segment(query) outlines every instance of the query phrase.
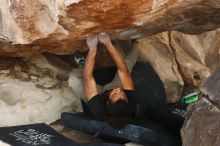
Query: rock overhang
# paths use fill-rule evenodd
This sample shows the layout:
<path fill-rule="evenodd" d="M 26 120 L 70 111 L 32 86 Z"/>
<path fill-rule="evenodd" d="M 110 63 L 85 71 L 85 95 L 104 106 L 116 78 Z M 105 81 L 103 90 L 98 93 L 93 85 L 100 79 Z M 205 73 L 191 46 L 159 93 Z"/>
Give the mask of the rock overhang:
<path fill-rule="evenodd" d="M 0 56 L 9 57 L 27 57 L 46 52 L 62 55 L 72 54 L 77 49 L 86 47 L 84 40 L 89 35 L 103 31 L 110 33 L 113 39 L 134 39 L 159 33 L 165 31 L 175 30 L 190 34 L 198 34 L 205 31 L 215 29 L 220 26 L 220 1 L 210 0 L 206 1 L 202 0 L 193 1 L 183 0 L 179 1 L 175 0 L 111 0 L 107 1 L 97 0 L 65 0 L 57 1 L 35 0 L 23 0 L 17 1 L 7 0 L 3 0 L 0 9 L 0 18 L 1 22 L 0 29 L 0 39 L 1 37 L 0 48 L 1 51 Z"/>

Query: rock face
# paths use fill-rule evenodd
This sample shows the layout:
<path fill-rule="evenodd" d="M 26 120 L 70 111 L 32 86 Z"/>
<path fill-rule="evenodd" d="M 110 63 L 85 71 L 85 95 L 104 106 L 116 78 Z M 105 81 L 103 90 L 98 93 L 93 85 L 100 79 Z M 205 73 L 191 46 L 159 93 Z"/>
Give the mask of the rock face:
<path fill-rule="evenodd" d="M 1 106 L 0 115 L 5 115 L 0 117 L 0 126 L 16 125 L 40 122 L 45 122 L 50 123 L 58 119 L 59 119 L 60 113 L 66 111 L 81 111 L 81 105 L 79 99 L 68 86 L 67 81 L 68 77 L 68 73 L 73 65 L 72 56 L 56 56 L 48 54 L 45 54 L 30 58 L 0 58 L 0 108 Z M 165 32 L 137 40 L 136 46 L 139 50 L 139 59 L 150 62 L 162 80 L 166 90 L 168 103 L 178 101 L 181 95 L 183 95 L 188 85 L 194 86 L 190 91 L 198 89 L 206 77 L 219 65 L 220 59 L 219 49 L 220 43 L 220 30 L 216 30 L 197 35 L 188 35 L 175 31 Z M 103 46 L 99 46 L 99 50 L 97 56 L 96 68 L 100 68 L 114 65 Z M 115 46 L 121 51 L 124 57 L 132 49 L 132 45 L 131 41 L 114 41 Z"/>
<path fill-rule="evenodd" d="M 194 1 L 184 0 L 113 0 L 106 1 L 90 0 L 61 0 L 57 1 L 39 0 L 21 0 L 17 1 L 13 0 L 1 0 L 0 11 L 0 37 L 1 41 L 0 46 L 0 55 L 5 57 L 30 56 L 45 52 L 49 52 L 57 54 L 72 54 L 75 50 L 79 48 L 83 49 L 85 45 L 83 39 L 87 36 L 102 31 L 106 31 L 111 34 L 112 37 L 118 39 L 133 39 L 162 32 L 169 30 L 176 30 L 191 34 L 197 34 L 208 30 L 217 29 L 220 25 L 220 0 L 198 0 Z"/>
<path fill-rule="evenodd" d="M 138 47 L 140 52 L 140 59 L 148 61 L 152 65 L 155 70 L 159 75 L 164 84 L 165 89 L 167 94 L 167 98 L 169 102 L 173 102 L 178 101 L 181 96 L 182 95 L 199 89 L 202 83 L 212 72 L 219 64 L 220 60 L 219 45 L 220 47 L 220 30 L 207 32 L 199 35 L 187 35 L 176 31 L 166 32 L 158 34 L 148 37 L 137 40 Z M 186 89 L 190 86 L 191 89 Z"/>
<path fill-rule="evenodd" d="M 43 122 L 50 123 L 60 118 L 60 114 L 63 112 L 81 111 L 81 107 L 80 100 L 77 98 L 69 87 L 66 81 L 61 78 L 63 76 L 69 71 L 67 70 L 61 69 L 56 66 L 50 64 L 44 56 L 40 56 L 29 59 L 9 59 L 1 58 L 0 73 L 0 108 L 1 106 L 0 115 L 0 126 L 9 126 Z"/>
<path fill-rule="evenodd" d="M 167 97 L 169 102 L 173 102 L 178 101 L 182 93 L 184 82 L 179 72 L 177 64 L 175 59 L 175 55 L 170 47 L 169 41 L 169 37 L 167 32 L 163 32 L 165 33 L 158 34 L 150 37 L 143 38 L 138 40 L 138 46 L 139 50 L 140 58 L 149 62 L 160 77 L 164 84 L 165 89 Z"/>
<path fill-rule="evenodd" d="M 182 128 L 181 131 L 183 146 L 194 146 L 207 145 L 216 146 L 220 145 L 220 126 L 219 122 L 220 116 L 220 84 L 220 68 L 218 68 L 206 81 L 203 85 L 202 91 L 204 95 L 202 95 L 202 98 L 196 103 L 188 108 L 188 113 L 186 119 Z"/>
<path fill-rule="evenodd" d="M 164 84 L 169 102 L 179 101 L 179 97 L 187 91 L 188 86 L 193 86 L 193 90 L 197 90 L 206 77 L 208 77 L 219 64 L 220 60 L 219 53 L 220 39 L 220 30 L 200 34 L 206 31 L 215 29 L 220 27 L 220 0 L 113 0 L 104 1 L 100 0 L 19 0 L 1 0 L 0 9 L 0 56 L 7 57 L 26 57 L 26 59 L 13 59 L 1 58 L 0 71 L 0 106 L 1 108 L 0 115 L 5 115 L 0 117 L 0 126 L 24 124 L 38 122 L 51 122 L 57 119 L 62 111 L 72 111 L 75 106 L 75 111 L 80 110 L 80 106 L 79 100 L 70 89 L 66 83 L 67 77 L 66 76 L 69 71 L 69 65 L 56 58 L 50 56 L 49 63 L 45 56 L 36 56 L 42 53 L 47 52 L 60 55 L 67 55 L 72 54 L 78 49 L 82 51 L 86 51 L 85 38 L 89 35 L 103 31 L 107 31 L 113 39 L 119 40 L 132 39 L 137 39 L 141 59 L 149 61 L 160 76 Z M 101 50 L 99 54 L 98 66 L 104 67 L 113 65 L 111 60 L 107 58 L 106 51 Z M 57 60 L 60 64 L 59 66 L 53 65 Z M 187 35 L 180 32 L 191 34 L 198 34 L 200 35 Z M 131 41 L 126 45 L 131 47 Z M 126 55 L 127 49 L 123 49 Z M 116 44 L 120 49 L 120 44 Z"/>
<path fill-rule="evenodd" d="M 26 124 L 40 122 L 45 122 L 50 123 L 58 119 L 59 119 L 60 113 L 66 111 L 81 111 L 81 105 L 79 99 L 68 86 L 67 81 L 68 77 L 68 73 L 73 65 L 72 56 L 63 56 L 58 57 L 50 54 L 45 54 L 30 58 L 0 58 L 0 108 L 1 106 L 0 115 L 5 115 L 0 117 L 0 126 L 4 126 Z M 137 40 L 136 46 L 139 50 L 139 59 L 149 61 L 159 75 L 163 82 L 166 90 L 168 103 L 178 101 L 180 97 L 184 92 L 188 85 L 193 85 L 193 90 L 198 89 L 206 77 L 219 65 L 220 59 L 219 49 L 220 43 L 220 30 L 216 30 L 197 35 L 188 35 L 175 31 L 169 32 L 165 32 L 155 35 Z M 105 49 L 100 46 L 97 56 L 96 68 L 100 68 L 114 65 L 107 53 Z M 132 45 L 131 41 L 115 41 L 114 44 L 125 56 L 132 49 Z"/>

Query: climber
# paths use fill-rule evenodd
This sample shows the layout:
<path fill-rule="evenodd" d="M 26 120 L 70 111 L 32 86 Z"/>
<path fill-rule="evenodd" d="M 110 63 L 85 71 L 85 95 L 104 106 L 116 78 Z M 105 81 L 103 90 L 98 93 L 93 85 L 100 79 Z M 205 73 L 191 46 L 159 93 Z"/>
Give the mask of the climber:
<path fill-rule="evenodd" d="M 77 121 L 73 121 L 74 118 L 78 117 L 76 113 L 70 121 L 69 115 L 63 114 L 62 118 L 65 123 L 69 123 L 74 129 L 78 129 L 84 125 L 92 125 L 90 120 L 86 119 L 92 115 L 92 123 L 96 125 L 95 127 L 91 127 L 88 131 L 97 132 L 104 127 L 99 123 L 102 121 L 105 126 L 105 120 L 114 129 L 108 130 L 109 133 L 127 124 L 133 124 L 144 127 L 149 127 L 149 120 L 166 127 L 177 135 L 183 123 L 185 116 L 185 105 L 180 105 L 179 103 L 171 104 L 166 104 L 166 96 L 162 81 L 150 65 L 148 62 L 136 62 L 137 58 L 137 43 L 134 42 L 132 51 L 123 59 L 120 54 L 111 42 L 110 37 L 105 33 L 101 33 L 97 36 L 91 36 L 87 38 L 87 43 L 89 50 L 86 61 L 80 54 L 75 53 L 74 57 L 80 69 L 74 69 L 70 72 L 68 81 L 70 86 L 75 94 L 82 99 L 83 112 L 90 115 L 85 118 L 81 117 L 81 126 Z M 101 88 L 95 83 L 99 83 L 100 78 L 93 76 L 93 72 L 97 50 L 98 39 L 102 43 L 103 43 L 113 59 L 117 68 L 117 73 L 112 81 L 112 82 L 106 84 Z M 82 131 L 87 131 L 84 129 L 79 129 Z M 94 70 L 95 73 L 98 70 Z M 107 75 L 106 78 L 110 78 Z"/>
<path fill-rule="evenodd" d="M 134 97 L 135 99 L 134 83 L 131 76 L 130 71 L 131 73 L 132 68 L 136 62 L 137 56 L 137 52 L 134 48 L 129 55 L 123 60 L 122 56 L 113 45 L 108 34 L 106 33 L 101 33 L 99 34 L 88 37 L 86 41 L 89 48 L 89 51 L 87 56 L 86 61 L 81 57 L 79 55 L 75 55 L 75 59 L 78 64 L 80 68 L 84 67 L 83 74 L 80 69 L 71 71 L 69 75 L 69 84 L 77 95 L 85 101 L 88 108 L 94 117 L 99 120 L 106 120 L 111 123 L 114 121 L 117 121 L 122 123 L 127 121 L 131 117 L 135 110 L 135 104 Z M 99 92 L 98 87 L 93 76 L 93 73 L 97 48 L 98 41 L 104 44 L 107 50 L 110 54 L 117 67 L 117 73 L 113 81 L 103 86 Z M 80 90 L 80 94 L 78 88 L 84 86 L 84 90 Z M 83 85 L 82 80 L 81 73 L 83 76 Z"/>

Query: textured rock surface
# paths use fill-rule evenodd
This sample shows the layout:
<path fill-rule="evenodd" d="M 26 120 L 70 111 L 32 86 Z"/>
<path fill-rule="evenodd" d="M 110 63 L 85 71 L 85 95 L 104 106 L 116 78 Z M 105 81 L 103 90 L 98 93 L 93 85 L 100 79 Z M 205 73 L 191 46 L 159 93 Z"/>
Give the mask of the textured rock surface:
<path fill-rule="evenodd" d="M 169 37 L 167 32 L 163 33 L 141 39 L 138 40 L 138 46 L 139 50 L 140 58 L 149 62 L 153 67 L 160 77 L 164 84 L 165 89 L 168 99 L 169 102 L 173 102 L 178 101 L 182 93 L 184 83 L 178 69 L 172 49 L 170 48 L 169 41 Z"/>
<path fill-rule="evenodd" d="M 199 42 L 199 36 L 195 36 L 187 35 L 180 33 L 176 32 L 172 32 L 170 35 L 171 42 L 171 48 L 173 49 L 174 55 L 176 59 L 180 73 L 181 74 L 183 79 L 186 83 L 195 85 L 196 86 L 200 86 L 203 81 L 211 74 L 211 69 L 210 71 L 209 66 L 206 66 L 205 57 L 203 56 L 207 55 L 204 52 L 205 48 L 201 45 L 202 43 L 200 42 L 207 41 L 204 39 L 203 41 L 202 38 Z M 211 42 L 207 42 L 207 43 L 212 44 Z M 219 36 L 214 36 L 217 37 Z"/>
<path fill-rule="evenodd" d="M 141 37 L 146 35 L 150 35 L 162 32 L 168 30 L 176 30 L 192 34 L 196 34 L 219 27 L 220 23 L 220 0 L 197 0 L 193 1 L 185 0 L 113 0 L 106 1 L 90 0 L 61 0 L 57 1 L 39 0 L 1 0 L 0 11 L 0 36 L 1 40 L 0 47 L 0 56 L 28 56 L 35 55 L 42 52 L 50 52 L 58 54 L 69 54 L 73 53 L 75 49 L 85 46 L 83 39 L 87 36 L 93 33 L 99 32 L 104 30 L 108 32 L 115 38 L 121 39 L 132 38 L 132 39 Z"/>
<path fill-rule="evenodd" d="M 186 119 L 182 128 L 181 131 L 183 146 L 203 146 L 201 145 L 219 146 L 220 144 L 220 125 L 219 123 L 220 117 L 220 69 L 219 67 L 206 81 L 203 85 L 202 91 L 205 95 L 196 103 L 188 108 L 188 113 Z"/>
<path fill-rule="evenodd" d="M 76 111 L 80 111 L 81 107 L 80 100 L 76 98 L 76 97 L 72 91 L 68 86 L 67 82 L 61 78 L 68 70 L 61 69 L 56 66 L 50 64 L 44 56 L 39 56 L 28 60 L 22 59 L 9 59 L 1 58 L 0 73 L 0 108 L 1 106 L 0 114 L 0 126 L 8 126 L 26 124 L 43 122 L 50 123 L 60 118 L 60 114 L 65 111 L 67 112 Z"/>
<path fill-rule="evenodd" d="M 27 58 L 20 59 L 18 58 L 0 58 L 0 79 L 1 77 L 0 86 L 0 105 L 1 109 L 0 114 L 3 115 L 0 119 L 1 126 L 8 125 L 14 125 L 39 122 L 47 122 L 49 123 L 59 118 L 60 113 L 63 111 L 74 111 L 81 110 L 79 100 L 69 88 L 67 83 L 68 73 L 73 65 L 72 56 L 62 56 L 58 57 L 50 54 L 46 54 L 27 59 Z M 208 32 L 199 35 L 188 35 L 177 32 L 165 32 L 149 37 L 137 40 L 140 53 L 139 52 L 140 58 L 149 61 L 160 76 L 165 86 L 168 99 L 169 102 L 173 102 L 178 101 L 184 89 L 189 84 L 194 85 L 194 88 L 199 88 L 201 83 L 205 78 L 201 73 L 204 70 L 209 73 L 219 64 L 220 60 L 219 48 L 220 44 L 219 30 Z M 96 67 L 104 67 L 113 65 L 112 60 L 110 60 L 105 49 L 100 46 L 97 57 L 97 62 Z M 132 46 L 130 41 L 115 41 L 114 43 L 119 50 L 124 54 L 127 54 L 129 50 L 131 50 Z M 198 71 L 198 75 L 194 80 L 194 72 Z M 191 64 L 187 69 L 186 64 Z"/>
<path fill-rule="evenodd" d="M 208 32 L 198 35 L 187 35 L 176 31 L 166 32 L 154 35 L 149 37 L 138 39 L 138 46 L 140 53 L 140 58 L 149 62 L 150 62 L 153 67 L 159 75 L 164 84 L 169 102 L 173 102 L 178 101 L 182 94 L 186 94 L 187 92 L 191 92 L 198 89 L 202 83 L 212 72 L 220 62 L 220 55 L 219 51 L 220 41 L 220 31 L 218 28 L 217 30 Z M 190 90 L 186 89 L 190 86 Z"/>

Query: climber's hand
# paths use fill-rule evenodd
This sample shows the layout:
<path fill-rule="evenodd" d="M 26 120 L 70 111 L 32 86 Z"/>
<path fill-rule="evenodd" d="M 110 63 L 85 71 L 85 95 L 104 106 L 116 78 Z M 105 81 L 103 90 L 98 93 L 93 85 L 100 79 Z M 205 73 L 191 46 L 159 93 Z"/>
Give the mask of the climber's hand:
<path fill-rule="evenodd" d="M 93 35 L 86 38 L 88 39 L 86 41 L 89 48 L 91 50 L 97 49 L 98 39 L 97 35 Z"/>
<path fill-rule="evenodd" d="M 111 40 L 109 35 L 105 32 L 102 32 L 98 34 L 98 37 L 99 41 L 105 45 L 111 44 Z"/>

